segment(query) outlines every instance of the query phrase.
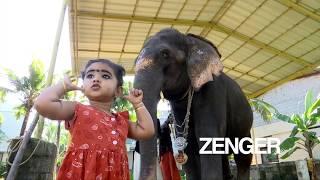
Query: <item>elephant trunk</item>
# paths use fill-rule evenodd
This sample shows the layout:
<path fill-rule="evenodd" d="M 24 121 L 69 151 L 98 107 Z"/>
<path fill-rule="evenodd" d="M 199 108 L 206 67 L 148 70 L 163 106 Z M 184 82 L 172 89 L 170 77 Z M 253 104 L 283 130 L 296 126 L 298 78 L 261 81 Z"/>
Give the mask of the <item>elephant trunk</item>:
<path fill-rule="evenodd" d="M 159 100 L 160 89 L 161 83 L 161 79 L 158 78 L 159 76 L 149 74 L 152 72 L 148 72 L 144 70 L 142 71 L 137 71 L 134 82 L 134 87 L 143 90 L 144 97 L 143 98 L 143 102 L 151 115 L 153 120 L 155 129 L 157 134 L 157 115 L 156 117 L 157 111 L 157 104 Z M 157 135 L 156 135 L 149 140 L 140 141 L 140 153 L 141 157 L 140 172 L 140 179 L 147 180 L 152 180 L 156 179 L 157 151 Z"/>

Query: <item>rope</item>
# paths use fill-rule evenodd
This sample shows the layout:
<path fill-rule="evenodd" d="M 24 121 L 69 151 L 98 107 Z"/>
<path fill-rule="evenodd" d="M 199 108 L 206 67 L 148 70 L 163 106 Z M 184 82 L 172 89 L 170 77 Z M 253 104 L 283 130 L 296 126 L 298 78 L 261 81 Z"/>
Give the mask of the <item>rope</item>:
<path fill-rule="evenodd" d="M 15 145 L 13 146 L 12 150 L 9 150 L 9 148 L 11 144 L 12 140 L 10 143 L 10 145 L 9 145 L 7 150 L 8 156 L 9 157 L 10 157 L 12 153 L 16 152 L 19 148 L 23 139 L 19 139 Z M 36 146 L 28 158 L 18 165 L 20 166 L 24 164 L 30 160 L 30 159 L 34 154 L 38 147 L 40 143 L 41 139 L 39 139 Z M 9 162 L 9 158 L 7 158 L 7 161 L 5 162 L 11 166 L 14 163 Z"/>

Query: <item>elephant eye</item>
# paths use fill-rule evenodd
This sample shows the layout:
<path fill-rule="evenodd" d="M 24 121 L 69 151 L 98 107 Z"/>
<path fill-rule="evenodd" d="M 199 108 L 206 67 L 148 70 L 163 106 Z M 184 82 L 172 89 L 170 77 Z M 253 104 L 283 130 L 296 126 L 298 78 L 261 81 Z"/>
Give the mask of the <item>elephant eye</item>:
<path fill-rule="evenodd" d="M 166 50 L 162 50 L 161 52 L 161 56 L 166 59 L 169 58 L 169 51 L 165 49 Z"/>

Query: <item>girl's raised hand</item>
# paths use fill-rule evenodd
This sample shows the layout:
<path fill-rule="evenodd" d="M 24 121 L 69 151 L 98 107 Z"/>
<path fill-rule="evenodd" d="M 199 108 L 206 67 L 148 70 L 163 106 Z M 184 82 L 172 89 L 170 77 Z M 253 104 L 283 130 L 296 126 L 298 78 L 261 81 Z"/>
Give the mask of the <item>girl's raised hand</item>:
<path fill-rule="evenodd" d="M 132 88 L 129 92 L 129 94 L 128 95 L 124 95 L 123 98 L 124 98 L 130 102 L 134 105 L 136 105 L 142 102 L 143 96 L 143 91 L 139 89 L 136 89 Z"/>
<path fill-rule="evenodd" d="M 67 93 L 69 91 L 78 90 L 83 91 L 83 88 L 79 87 L 72 82 L 75 82 L 76 81 L 76 77 L 74 76 L 65 75 L 63 81 L 62 81 L 64 88 L 64 89 Z"/>

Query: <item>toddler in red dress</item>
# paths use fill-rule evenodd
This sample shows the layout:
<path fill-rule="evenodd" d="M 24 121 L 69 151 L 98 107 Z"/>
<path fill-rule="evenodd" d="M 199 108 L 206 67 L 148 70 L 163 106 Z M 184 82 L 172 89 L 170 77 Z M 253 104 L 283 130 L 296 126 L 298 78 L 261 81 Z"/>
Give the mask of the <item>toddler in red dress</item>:
<path fill-rule="evenodd" d="M 128 112 L 111 113 L 110 109 L 116 96 L 122 96 L 122 91 L 123 77 L 125 73 L 124 68 L 105 59 L 97 59 L 88 61 L 82 74 L 83 86 L 79 87 L 73 84 L 71 78 L 67 76 L 59 83 L 44 90 L 38 97 L 35 102 L 35 107 L 40 114 L 50 119 L 65 120 L 66 127 L 71 134 L 71 142 L 58 174 L 58 180 L 74 179 L 81 180 L 130 180 L 127 154 L 125 143 L 127 137 L 134 139 L 141 140 L 151 138 L 154 134 L 154 127 L 152 119 L 149 113 L 142 102 L 143 94 L 142 90 L 134 89 L 130 90 L 128 95 L 123 97 L 133 104 L 136 111 L 138 122 L 130 122 Z M 81 90 L 89 100 L 89 105 L 84 105 L 80 103 L 72 101 L 63 101 L 59 99 L 64 93 L 74 90 Z"/>

